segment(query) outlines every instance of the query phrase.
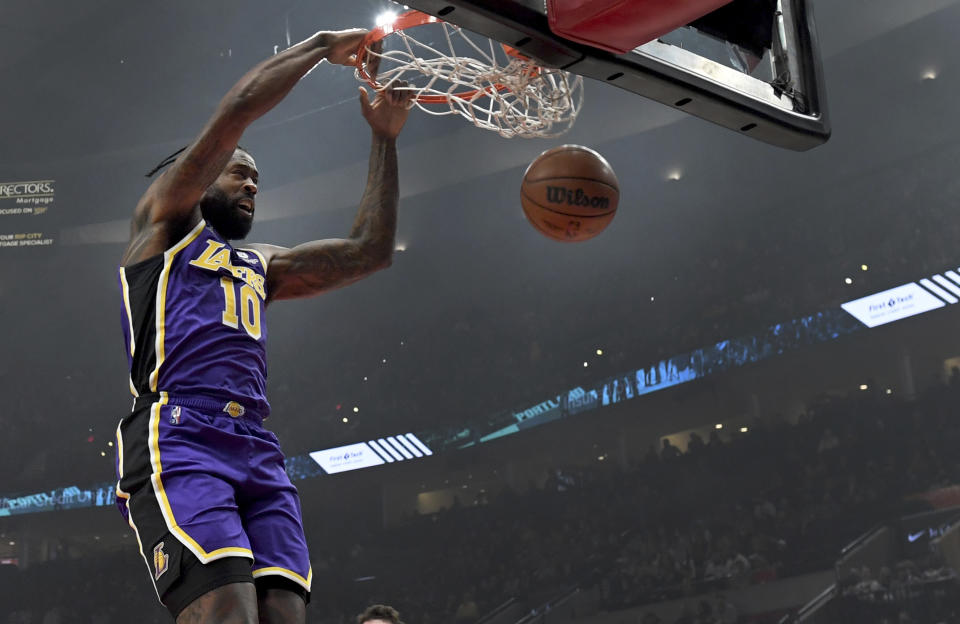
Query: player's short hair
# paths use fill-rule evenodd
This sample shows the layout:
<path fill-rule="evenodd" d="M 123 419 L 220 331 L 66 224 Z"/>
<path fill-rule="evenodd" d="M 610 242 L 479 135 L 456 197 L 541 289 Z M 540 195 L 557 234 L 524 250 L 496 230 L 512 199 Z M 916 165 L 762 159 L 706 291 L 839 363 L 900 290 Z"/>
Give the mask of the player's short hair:
<path fill-rule="evenodd" d="M 180 154 L 186 150 L 189 146 L 184 146 L 164 159 L 156 166 L 152 170 L 145 175 L 149 178 L 151 177 L 164 168 L 176 161 Z M 237 144 L 236 148 L 252 156 L 249 150 Z"/>
<path fill-rule="evenodd" d="M 357 624 L 363 624 L 369 621 L 378 619 L 387 621 L 393 624 L 404 624 L 400 619 L 399 611 L 387 605 L 382 605 L 378 604 L 367 607 L 364 612 L 357 616 Z"/>

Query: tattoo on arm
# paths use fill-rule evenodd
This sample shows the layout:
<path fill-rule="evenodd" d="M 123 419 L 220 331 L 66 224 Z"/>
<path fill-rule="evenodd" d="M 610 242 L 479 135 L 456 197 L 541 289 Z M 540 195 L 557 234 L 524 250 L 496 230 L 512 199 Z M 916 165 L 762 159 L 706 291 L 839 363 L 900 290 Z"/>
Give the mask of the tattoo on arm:
<path fill-rule="evenodd" d="M 385 261 L 378 261 L 355 241 L 348 239 L 338 239 L 309 243 L 291 250 L 289 260 L 282 269 L 282 279 L 273 284 L 269 291 L 271 299 L 294 298 L 308 296 L 349 284 L 385 266 Z M 268 279 L 275 270 L 275 264 L 271 263 Z"/>
<path fill-rule="evenodd" d="M 374 137 L 367 183 L 349 238 L 318 241 L 298 246 L 274 257 L 270 264 L 268 274 L 270 299 L 281 299 L 308 296 L 349 284 L 389 265 L 393 253 L 397 219 L 397 206 L 399 199 L 396 149 L 394 140 Z"/>
<path fill-rule="evenodd" d="M 359 209 L 350 234 L 351 238 L 360 239 L 367 238 L 382 244 L 384 238 L 389 238 L 391 253 L 396 226 L 396 210 L 399 198 L 397 157 L 395 140 L 382 138 L 374 136 L 370 156 L 367 185 L 362 198 Z"/>

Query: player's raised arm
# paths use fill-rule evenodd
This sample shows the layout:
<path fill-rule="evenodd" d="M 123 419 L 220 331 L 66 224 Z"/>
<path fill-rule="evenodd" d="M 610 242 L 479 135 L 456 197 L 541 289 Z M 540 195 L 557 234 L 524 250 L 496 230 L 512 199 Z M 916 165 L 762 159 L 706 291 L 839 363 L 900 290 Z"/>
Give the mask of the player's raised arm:
<path fill-rule="evenodd" d="M 266 245 L 255 245 L 268 260 L 267 281 L 268 300 L 306 297 L 349 284 L 390 265 L 394 248 L 399 195 L 396 144 L 396 140 L 408 116 L 412 92 L 407 90 L 395 90 L 392 85 L 377 93 L 371 104 L 365 89 L 361 88 L 360 100 L 363 114 L 372 130 L 372 142 L 367 183 L 349 238 L 319 240 L 299 245 L 289 249 Z"/>
<path fill-rule="evenodd" d="M 350 65 L 354 62 L 354 55 L 366 30 L 354 29 L 345 31 L 320 32 L 300 43 L 260 63 L 250 70 L 230 89 L 198 136 L 170 168 L 154 181 L 137 206 L 131 226 L 131 239 L 121 264 L 128 264 L 162 252 L 175 242 L 178 233 L 196 223 L 200 217 L 197 205 L 204 192 L 219 176 L 231 157 L 244 130 L 255 120 L 277 105 L 306 73 L 324 58 L 333 63 Z"/>

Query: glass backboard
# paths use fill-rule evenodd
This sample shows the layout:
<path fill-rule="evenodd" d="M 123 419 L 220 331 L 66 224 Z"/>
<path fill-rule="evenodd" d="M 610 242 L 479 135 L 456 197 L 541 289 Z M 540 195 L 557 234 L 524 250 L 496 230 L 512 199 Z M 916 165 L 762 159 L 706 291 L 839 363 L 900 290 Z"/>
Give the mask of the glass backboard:
<path fill-rule="evenodd" d="M 704 16 L 622 54 L 579 43 L 551 31 L 544 0 L 405 0 L 406 5 L 513 47 L 549 67 L 559 68 L 625 89 L 771 145 L 799 151 L 808 150 L 827 141 L 830 135 L 823 77 L 813 16 L 808 0 L 735 0 Z"/>

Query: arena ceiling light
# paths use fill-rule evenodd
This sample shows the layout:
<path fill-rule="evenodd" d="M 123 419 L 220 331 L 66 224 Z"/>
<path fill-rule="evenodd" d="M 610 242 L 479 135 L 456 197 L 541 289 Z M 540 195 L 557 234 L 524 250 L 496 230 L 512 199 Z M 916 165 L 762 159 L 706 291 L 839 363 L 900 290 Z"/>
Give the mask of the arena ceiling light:
<path fill-rule="evenodd" d="M 391 24 L 397 19 L 398 13 L 394 11 L 384 11 L 377 15 L 375 19 L 375 25 L 379 27 L 384 26 Z"/>

